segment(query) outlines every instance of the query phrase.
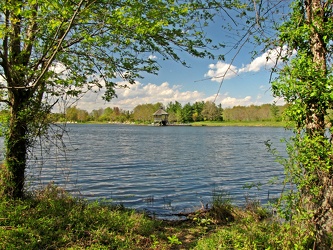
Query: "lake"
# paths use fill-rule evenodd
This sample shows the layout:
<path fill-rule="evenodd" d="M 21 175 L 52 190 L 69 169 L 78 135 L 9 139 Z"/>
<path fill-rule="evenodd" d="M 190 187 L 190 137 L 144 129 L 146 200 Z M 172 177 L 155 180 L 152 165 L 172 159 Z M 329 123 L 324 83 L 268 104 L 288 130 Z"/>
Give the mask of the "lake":
<path fill-rule="evenodd" d="M 56 144 L 46 141 L 43 145 L 43 151 L 39 151 L 38 161 L 31 163 L 28 170 L 29 182 L 31 186 L 44 185 L 51 181 L 64 187 L 75 195 L 89 199 L 104 199 L 140 210 L 145 210 L 158 216 L 171 218 L 174 214 L 191 211 L 211 202 L 213 191 L 225 193 L 232 199 L 232 203 L 238 205 L 244 204 L 247 198 L 257 199 L 264 203 L 269 199 L 279 196 L 282 187 L 278 184 L 270 185 L 266 184 L 273 178 L 277 178 L 281 182 L 283 178 L 283 168 L 266 149 L 265 142 L 269 140 L 283 155 L 285 146 L 279 140 L 290 136 L 290 132 L 283 128 L 267 127 L 207 127 L 173 126 L 160 127 L 146 126 L 116 125 L 107 124 L 97 125 L 67 124 L 68 134 L 54 128 L 53 140 Z M 247 184 L 260 183 L 265 184 L 259 188 L 243 188 Z M 65 142 L 63 146 L 61 140 Z"/>

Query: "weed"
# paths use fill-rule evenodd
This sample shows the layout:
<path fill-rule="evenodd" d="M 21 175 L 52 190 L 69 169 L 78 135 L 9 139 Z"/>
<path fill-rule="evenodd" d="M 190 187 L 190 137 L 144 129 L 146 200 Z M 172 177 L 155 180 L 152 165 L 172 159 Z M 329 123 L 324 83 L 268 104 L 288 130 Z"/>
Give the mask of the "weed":
<path fill-rule="evenodd" d="M 150 236 L 153 242 L 152 244 L 152 248 L 157 248 L 160 242 L 159 241 L 156 235 L 153 234 L 151 235 Z"/>
<path fill-rule="evenodd" d="M 247 211 L 251 213 L 253 217 L 257 220 L 262 220 L 268 218 L 272 215 L 267 209 L 260 204 L 260 201 L 253 199 L 246 198 L 245 211 Z"/>
<path fill-rule="evenodd" d="M 228 223 L 234 221 L 233 208 L 229 194 L 223 190 L 215 190 L 217 189 L 213 190 L 212 201 L 212 206 L 210 210 L 209 211 L 209 215 L 215 220 L 219 223 L 224 223 L 222 224 Z"/>
<path fill-rule="evenodd" d="M 169 244 L 174 245 L 181 245 L 182 243 L 178 238 L 178 237 L 174 235 L 172 236 L 168 236 L 167 238 L 169 242 Z"/>
<path fill-rule="evenodd" d="M 206 218 L 201 218 L 198 216 L 196 217 L 194 217 L 193 220 L 195 222 L 200 226 L 202 226 L 206 227 L 212 223 L 212 221 L 209 217 L 208 219 Z"/>

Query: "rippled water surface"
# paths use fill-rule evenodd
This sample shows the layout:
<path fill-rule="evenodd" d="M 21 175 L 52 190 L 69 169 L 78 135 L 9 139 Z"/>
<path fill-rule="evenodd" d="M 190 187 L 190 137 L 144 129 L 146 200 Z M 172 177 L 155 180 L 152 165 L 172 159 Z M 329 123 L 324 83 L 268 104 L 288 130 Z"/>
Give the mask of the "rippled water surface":
<path fill-rule="evenodd" d="M 266 150 L 265 141 L 270 140 L 277 149 L 283 153 L 285 147 L 279 140 L 288 136 L 288 132 L 281 128 L 255 127 L 179 127 L 175 126 L 159 127 L 115 125 L 67 125 L 69 138 L 63 137 L 66 147 L 66 152 L 61 151 L 61 147 L 51 146 L 51 151 L 43 154 L 43 168 L 29 168 L 29 174 L 32 184 L 40 183 L 44 184 L 53 181 L 64 186 L 73 192 L 89 199 L 111 199 L 117 203 L 121 203 L 128 207 L 139 209 L 145 209 L 160 215 L 168 215 L 191 210 L 211 201 L 213 190 L 224 190 L 232 199 L 234 204 L 243 204 L 246 197 L 256 198 L 266 201 L 268 197 L 273 197 L 279 194 L 281 186 L 277 185 L 264 185 L 259 190 L 255 188 L 245 189 L 243 185 L 253 183 L 266 183 L 274 177 L 279 177 L 282 181 L 283 167 L 274 161 L 274 157 Z"/>

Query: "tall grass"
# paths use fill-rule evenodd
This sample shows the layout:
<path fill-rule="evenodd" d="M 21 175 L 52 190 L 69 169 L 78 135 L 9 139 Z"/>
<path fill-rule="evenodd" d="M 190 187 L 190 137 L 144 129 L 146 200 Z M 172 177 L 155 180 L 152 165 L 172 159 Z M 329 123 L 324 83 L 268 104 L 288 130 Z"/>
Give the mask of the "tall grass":
<path fill-rule="evenodd" d="M 226 194 L 217 192 L 213 193 L 213 200 L 210 208 L 204 208 L 188 216 L 186 221 L 165 221 L 152 219 L 141 213 L 118 206 L 111 206 L 96 202 L 89 202 L 71 197 L 63 190 L 53 185 L 49 185 L 44 189 L 32 194 L 24 200 L 0 200 L 0 249 L 297 249 L 308 249 L 312 238 L 296 226 L 276 220 L 267 212 L 266 216 L 262 216 L 264 210 L 260 206 L 256 207 L 252 204 L 245 209 L 237 208 L 231 204 L 231 200 Z"/>
<path fill-rule="evenodd" d="M 114 207 L 102 205 L 96 202 L 90 203 L 72 198 L 64 191 L 50 184 L 46 189 L 23 201 L 18 200 L 14 201 L 2 201 L 0 204 L 0 249 L 81 249 L 91 248 L 94 249 L 130 249 L 135 245 L 144 247 L 146 243 L 146 239 L 160 223 L 157 221 L 151 220 L 142 214 L 137 213 L 132 210 L 126 210 L 121 207 Z"/>

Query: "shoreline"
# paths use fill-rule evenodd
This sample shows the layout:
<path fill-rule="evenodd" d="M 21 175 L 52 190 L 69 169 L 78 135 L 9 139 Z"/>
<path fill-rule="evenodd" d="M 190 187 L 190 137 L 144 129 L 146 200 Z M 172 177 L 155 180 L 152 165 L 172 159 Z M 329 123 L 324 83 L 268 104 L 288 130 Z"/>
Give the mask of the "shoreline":
<path fill-rule="evenodd" d="M 179 124 L 175 123 L 173 124 L 169 124 L 166 126 L 160 126 L 163 127 L 178 127 L 176 126 L 183 127 L 185 126 L 190 127 L 206 127 L 204 126 L 211 127 L 283 127 L 287 128 L 287 122 L 262 121 L 251 121 L 245 122 L 231 121 L 215 122 L 207 121 L 203 121 L 201 122 L 183 123 Z M 94 125 L 98 124 L 103 125 L 121 125 L 142 126 L 151 126 L 158 127 L 151 124 L 138 123 L 132 122 L 126 122 L 122 123 L 118 122 L 81 122 L 83 123 L 77 122 L 76 123 L 70 122 L 55 122 L 58 124 L 90 124 Z"/>

